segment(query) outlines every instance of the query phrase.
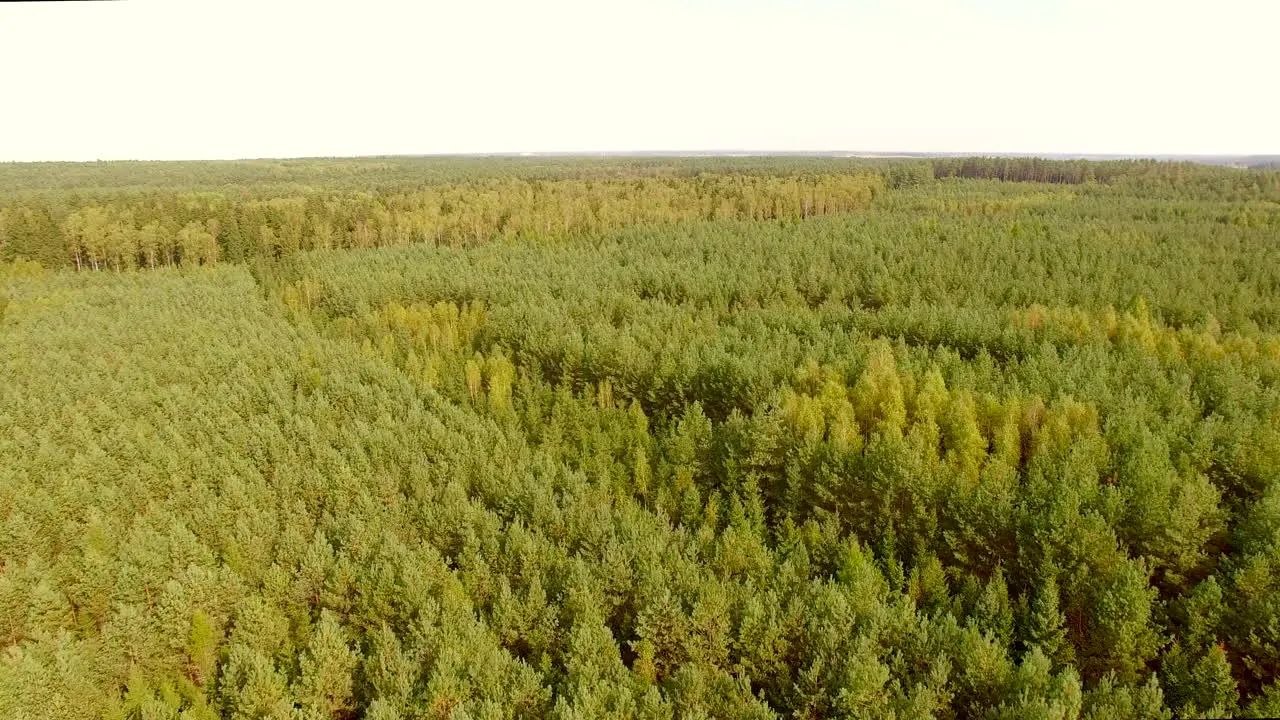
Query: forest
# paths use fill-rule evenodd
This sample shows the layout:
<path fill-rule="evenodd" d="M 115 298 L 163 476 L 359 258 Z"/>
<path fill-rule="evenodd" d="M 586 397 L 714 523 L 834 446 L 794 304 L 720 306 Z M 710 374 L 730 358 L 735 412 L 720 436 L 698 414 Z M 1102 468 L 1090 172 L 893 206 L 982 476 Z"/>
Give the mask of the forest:
<path fill-rule="evenodd" d="M 399 720 L 817 718 L 1105 720 L 1280 716 L 1280 172 L 1149 161 L 1051 161 L 1031 159 L 654 158 L 375 158 L 186 163 L 0 164 L 0 717 L 14 718 Z"/>

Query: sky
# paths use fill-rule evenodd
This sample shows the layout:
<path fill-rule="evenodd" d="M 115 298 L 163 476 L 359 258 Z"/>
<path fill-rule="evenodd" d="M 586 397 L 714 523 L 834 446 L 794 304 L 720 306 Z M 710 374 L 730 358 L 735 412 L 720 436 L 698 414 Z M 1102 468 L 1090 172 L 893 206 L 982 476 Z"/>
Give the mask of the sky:
<path fill-rule="evenodd" d="M 1279 0 L 645 0 L 473 0 L 457 1 L 124 0 L 117 2 L 0 3 L 0 161 L 289 157 L 457 153 L 732 150 L 1176 154 L 1280 154 Z"/>

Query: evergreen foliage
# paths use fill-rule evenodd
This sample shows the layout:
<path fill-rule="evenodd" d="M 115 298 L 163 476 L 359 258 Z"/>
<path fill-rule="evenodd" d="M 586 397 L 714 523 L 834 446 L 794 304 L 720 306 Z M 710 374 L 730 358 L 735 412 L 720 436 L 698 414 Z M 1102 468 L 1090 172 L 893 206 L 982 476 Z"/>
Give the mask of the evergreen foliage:
<path fill-rule="evenodd" d="M 1149 718 L 1275 715 L 1280 705 L 1280 200 L 1274 174 L 1149 163 L 733 161 L 458 161 L 376 159 L 199 165 L 0 167 L 0 259 L 0 299 L 0 716 L 91 718 Z"/>

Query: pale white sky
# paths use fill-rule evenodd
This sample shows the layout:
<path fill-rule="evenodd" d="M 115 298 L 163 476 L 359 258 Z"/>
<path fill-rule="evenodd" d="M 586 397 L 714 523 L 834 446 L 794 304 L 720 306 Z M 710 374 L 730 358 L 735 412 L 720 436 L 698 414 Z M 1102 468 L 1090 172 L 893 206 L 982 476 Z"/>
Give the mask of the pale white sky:
<path fill-rule="evenodd" d="M 483 152 L 707 149 L 1143 153 L 1280 153 L 1279 0 L 796 0 L 769 2 L 762 0 L 468 0 L 464 2 L 127 0 L 113 3 L 0 3 L 0 66 L 5 102 L 0 108 L 0 160 L 176 159 Z"/>

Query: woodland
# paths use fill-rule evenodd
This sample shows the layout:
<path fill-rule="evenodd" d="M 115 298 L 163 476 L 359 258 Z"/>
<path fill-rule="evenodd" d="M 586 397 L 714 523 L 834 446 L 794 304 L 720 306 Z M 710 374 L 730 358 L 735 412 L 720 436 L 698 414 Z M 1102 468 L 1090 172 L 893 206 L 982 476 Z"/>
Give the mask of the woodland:
<path fill-rule="evenodd" d="M 1029 159 L 651 158 L 379 158 L 180 163 L 0 164 L 0 718 L 411 720 L 817 718 L 1103 720 L 1280 716 L 1280 172 L 1149 161 L 1052 161 Z"/>

